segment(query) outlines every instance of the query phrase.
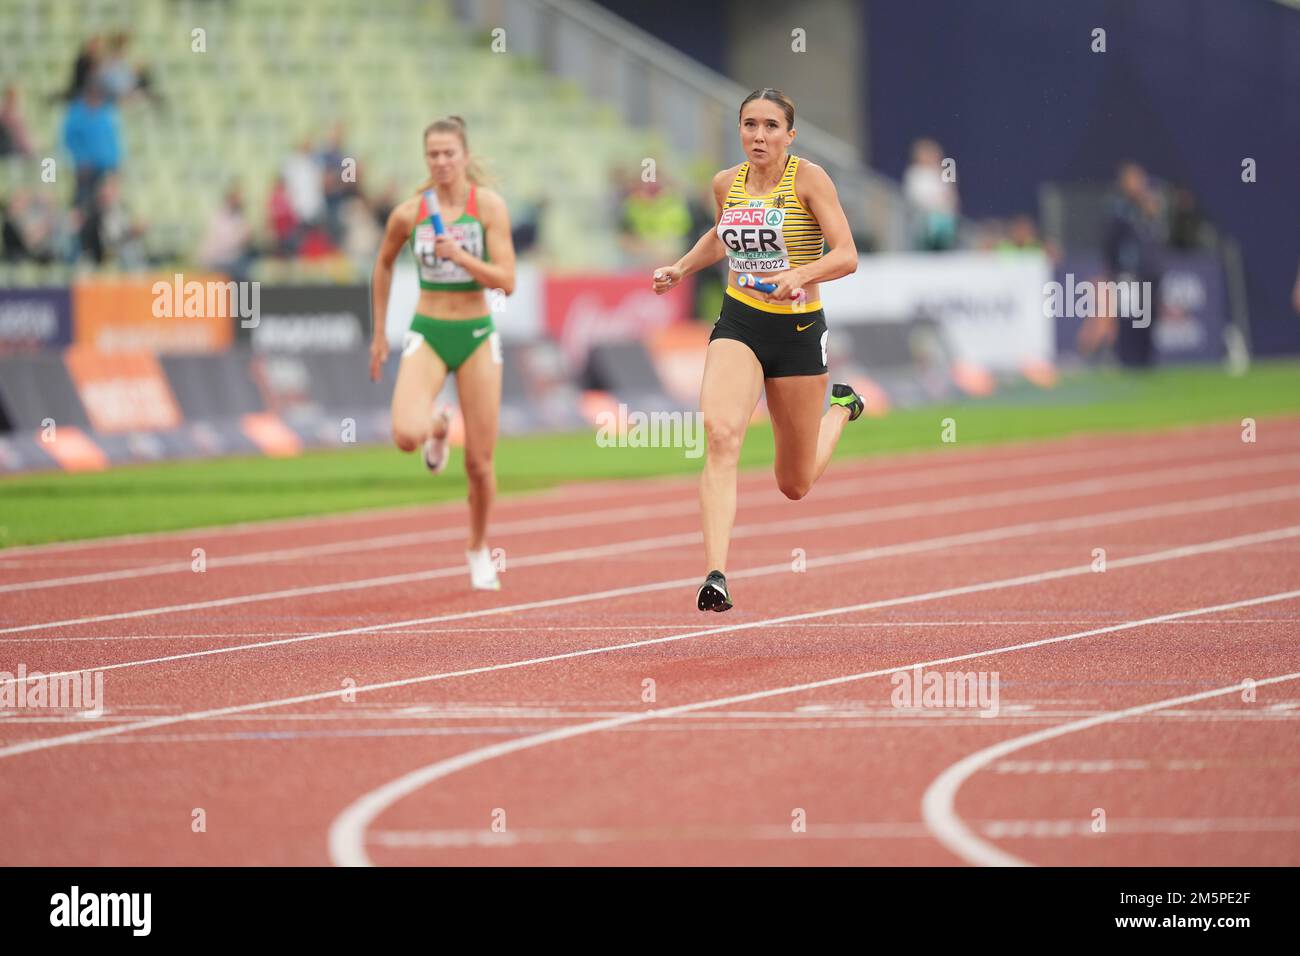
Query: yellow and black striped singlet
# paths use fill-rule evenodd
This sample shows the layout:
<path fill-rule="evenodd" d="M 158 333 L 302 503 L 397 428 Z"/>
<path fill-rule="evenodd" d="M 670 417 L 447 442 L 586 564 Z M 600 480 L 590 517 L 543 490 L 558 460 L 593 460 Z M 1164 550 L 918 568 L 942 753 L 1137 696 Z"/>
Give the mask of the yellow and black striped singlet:
<path fill-rule="evenodd" d="M 790 154 L 781 178 L 773 190 L 763 196 L 752 196 L 746 192 L 745 184 L 750 165 L 748 161 L 741 165 L 727 193 L 717 233 L 727 247 L 730 268 L 739 273 L 771 273 L 802 265 L 820 258 L 824 251 L 824 239 L 819 225 L 811 213 L 799 202 L 795 189 L 796 175 L 800 159 Z"/>

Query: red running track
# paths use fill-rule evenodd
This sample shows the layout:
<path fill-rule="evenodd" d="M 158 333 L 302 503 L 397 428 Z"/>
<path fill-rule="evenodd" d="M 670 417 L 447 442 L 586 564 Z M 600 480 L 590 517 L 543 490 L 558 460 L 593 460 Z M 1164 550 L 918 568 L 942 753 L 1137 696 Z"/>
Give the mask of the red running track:
<path fill-rule="evenodd" d="M 0 863 L 9 865 L 290 864 L 871 864 L 1296 865 L 1300 859 L 1300 419 L 1261 421 L 1256 444 L 1223 426 L 835 463 L 804 502 L 783 500 L 768 473 L 744 476 L 730 578 L 739 607 L 723 616 L 694 611 L 700 556 L 694 480 L 666 479 L 576 487 L 502 501 L 492 543 L 507 559 L 500 594 L 469 593 L 461 563 L 462 509 L 447 505 L 0 551 L 0 672 L 101 672 L 105 709 L 97 716 L 46 707 L 0 708 Z M 984 678 L 985 698 L 901 700 L 901 688 L 927 679 Z"/>

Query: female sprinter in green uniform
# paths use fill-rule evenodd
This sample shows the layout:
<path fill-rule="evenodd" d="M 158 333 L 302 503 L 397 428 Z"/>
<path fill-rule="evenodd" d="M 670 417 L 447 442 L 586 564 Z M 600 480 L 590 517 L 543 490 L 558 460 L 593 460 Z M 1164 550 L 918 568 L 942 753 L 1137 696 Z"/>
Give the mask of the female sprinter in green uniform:
<path fill-rule="evenodd" d="M 466 553 L 473 589 L 498 590 L 500 585 L 485 539 L 489 513 L 495 494 L 493 455 L 497 437 L 502 380 L 501 347 L 483 290 L 495 287 L 510 295 L 515 285 L 515 257 L 506 205 L 498 193 L 480 186 L 482 177 L 469 154 L 463 120 L 454 116 L 433 123 L 424 132 L 425 159 L 431 176 L 419 193 L 397 206 L 390 215 L 373 274 L 372 299 L 374 322 L 370 375 L 377 381 L 389 353 L 385 322 L 394 260 L 409 240 L 418 266 L 420 291 L 417 309 L 404 344 L 391 410 L 394 442 L 405 453 L 423 447 L 425 464 L 434 473 L 441 471 L 448 457 L 449 413 L 430 414 L 448 373 L 455 373 L 465 435 L 465 465 L 469 488 L 470 524 Z M 431 215 L 440 210 L 445 233 L 436 235 Z M 436 191 L 437 208 L 430 210 L 425 191 Z"/>
<path fill-rule="evenodd" d="M 834 384 L 829 409 L 822 415 L 828 381 L 826 347 L 827 329 L 818 294 L 819 283 L 856 272 L 857 252 L 833 183 L 823 169 L 786 151 L 795 138 L 793 103 L 782 92 L 767 88 L 751 93 L 740 106 L 739 133 L 747 161 L 718 173 L 712 180 L 719 220 L 679 262 L 654 272 L 653 291 L 662 295 L 687 276 L 727 256 L 730 268 L 727 293 L 708 347 L 700 401 L 708 445 L 700 492 L 707 577 L 697 594 L 698 609 L 724 611 L 732 607 L 724 572 L 735 513 L 738 458 L 748 423 L 764 390 L 775 439 L 775 477 L 782 492 L 791 499 L 801 499 L 825 470 L 846 421 L 858 419 L 864 404 L 849 385 Z M 754 278 L 774 286 L 765 294 L 748 284 Z"/>

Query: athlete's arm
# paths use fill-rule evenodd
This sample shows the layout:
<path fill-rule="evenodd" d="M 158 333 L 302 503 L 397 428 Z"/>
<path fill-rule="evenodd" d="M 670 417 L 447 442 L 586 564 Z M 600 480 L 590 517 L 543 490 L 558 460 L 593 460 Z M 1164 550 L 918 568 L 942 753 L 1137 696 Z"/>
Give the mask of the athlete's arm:
<path fill-rule="evenodd" d="M 656 294 L 662 294 L 679 283 L 681 279 L 715 263 L 726 255 L 726 249 L 717 234 L 716 221 L 720 219 L 726 190 L 734 176 L 735 169 L 719 171 L 712 181 L 716 207 L 715 226 L 701 236 L 690 251 L 673 265 L 655 270 L 653 288 Z"/>
<path fill-rule="evenodd" d="M 387 360 L 389 352 L 386 330 L 386 316 L 394 262 L 410 234 L 414 224 L 413 220 L 418 200 L 412 200 L 398 205 L 390 214 L 372 275 L 371 293 L 372 301 L 372 339 L 370 351 L 370 376 L 373 381 L 378 381 L 383 365 Z"/>
<path fill-rule="evenodd" d="M 836 279 L 854 273 L 858 266 L 858 254 L 846 216 L 839 201 L 835 185 L 823 168 L 813 163 L 801 161 L 796 176 L 796 195 L 801 204 L 816 218 L 829 249 L 827 254 L 816 260 L 780 274 L 773 279 L 779 287 L 769 295 L 773 299 L 790 298 L 795 290 L 809 284 Z"/>
<path fill-rule="evenodd" d="M 500 288 L 507 295 L 512 294 L 515 287 L 515 256 L 507 207 L 503 199 L 492 191 L 480 187 L 477 192 L 480 218 L 484 226 L 487 261 L 473 255 L 461 247 L 448 234 L 436 239 L 435 252 L 440 258 L 446 258 L 460 266 L 485 288 Z"/>

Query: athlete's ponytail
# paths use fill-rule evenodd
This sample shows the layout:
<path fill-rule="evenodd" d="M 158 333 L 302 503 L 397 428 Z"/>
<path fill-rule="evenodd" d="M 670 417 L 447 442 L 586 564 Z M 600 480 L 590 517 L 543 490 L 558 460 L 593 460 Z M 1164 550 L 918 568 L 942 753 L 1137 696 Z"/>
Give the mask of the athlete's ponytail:
<path fill-rule="evenodd" d="M 469 154 L 465 120 L 457 115 L 451 115 L 445 118 L 437 120 L 425 128 L 422 138 L 424 142 L 431 133 L 455 133 L 460 139 L 464 150 Z M 481 186 L 491 184 L 493 179 L 476 156 L 471 155 L 466 168 L 466 174 L 471 183 Z M 418 188 L 422 192 L 433 187 L 435 181 L 431 177 Z"/>

